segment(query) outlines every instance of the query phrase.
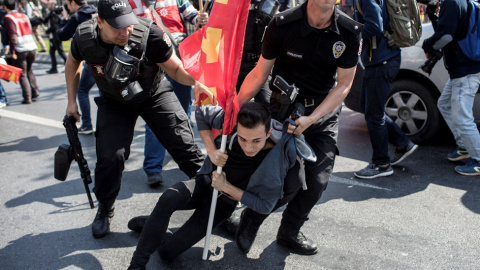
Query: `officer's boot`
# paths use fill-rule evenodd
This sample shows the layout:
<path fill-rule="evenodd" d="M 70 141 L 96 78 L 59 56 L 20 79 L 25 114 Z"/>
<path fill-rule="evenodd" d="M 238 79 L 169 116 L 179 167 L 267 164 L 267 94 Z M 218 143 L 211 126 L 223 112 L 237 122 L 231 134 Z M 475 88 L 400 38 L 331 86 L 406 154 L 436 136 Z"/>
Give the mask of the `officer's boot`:
<path fill-rule="evenodd" d="M 247 207 L 242 213 L 240 223 L 235 236 L 236 243 L 239 249 L 244 253 L 248 253 L 254 241 L 260 226 L 263 222 L 268 216 L 268 215 L 261 214 Z"/>
<path fill-rule="evenodd" d="M 289 226 L 282 222 L 277 234 L 277 243 L 283 246 L 285 246 L 291 249 L 297 253 L 303 255 L 312 255 L 317 253 L 318 249 L 316 244 L 311 240 L 306 238 L 299 228 L 295 228 L 294 226 Z"/>
<path fill-rule="evenodd" d="M 96 216 L 92 224 L 92 233 L 95 238 L 100 238 L 105 236 L 109 234 L 110 232 L 110 226 L 111 218 L 113 218 L 114 214 L 114 209 L 113 202 L 111 203 L 103 203 L 99 202 L 98 209 Z"/>

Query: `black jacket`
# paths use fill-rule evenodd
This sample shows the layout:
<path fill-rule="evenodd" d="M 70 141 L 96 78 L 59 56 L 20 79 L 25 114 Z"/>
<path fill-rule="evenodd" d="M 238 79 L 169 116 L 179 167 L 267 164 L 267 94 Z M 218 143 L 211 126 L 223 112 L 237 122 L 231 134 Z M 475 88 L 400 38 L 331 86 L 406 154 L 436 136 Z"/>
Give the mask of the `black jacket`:
<path fill-rule="evenodd" d="M 92 18 L 92 14 L 97 13 L 97 9 L 92 5 L 84 4 L 73 14 L 69 20 L 62 20 L 59 27 L 58 32 L 58 36 L 60 40 L 65 41 L 71 39 L 75 33 L 76 28 L 82 23 Z"/>

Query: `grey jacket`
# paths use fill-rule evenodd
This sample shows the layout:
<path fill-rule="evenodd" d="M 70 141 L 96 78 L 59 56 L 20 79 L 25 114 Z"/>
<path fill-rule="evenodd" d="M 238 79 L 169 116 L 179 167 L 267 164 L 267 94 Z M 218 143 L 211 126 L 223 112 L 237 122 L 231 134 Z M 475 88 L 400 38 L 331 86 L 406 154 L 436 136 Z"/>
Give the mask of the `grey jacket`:
<path fill-rule="evenodd" d="M 283 198 L 283 182 L 288 170 L 294 166 L 298 156 L 308 161 L 315 162 L 316 157 L 312 149 L 305 141 L 303 135 L 294 135 L 284 132 L 283 126 L 288 126 L 287 122 L 283 125 L 279 122 L 272 119 L 271 125 L 273 129 L 270 137 L 276 144 L 268 154 L 251 177 L 246 189 L 241 199 L 241 203 L 257 212 L 264 214 L 269 214 L 272 210 L 279 199 Z M 221 129 L 223 124 L 224 113 L 221 107 L 217 106 L 202 106 L 196 110 L 196 119 L 199 130 Z M 213 170 L 213 165 L 208 156 L 198 173 L 201 174 L 210 174 Z M 236 139 L 236 132 L 232 135 L 230 135 L 227 142 L 230 148 L 233 143 Z M 304 177 L 304 173 L 300 173 L 299 177 Z"/>

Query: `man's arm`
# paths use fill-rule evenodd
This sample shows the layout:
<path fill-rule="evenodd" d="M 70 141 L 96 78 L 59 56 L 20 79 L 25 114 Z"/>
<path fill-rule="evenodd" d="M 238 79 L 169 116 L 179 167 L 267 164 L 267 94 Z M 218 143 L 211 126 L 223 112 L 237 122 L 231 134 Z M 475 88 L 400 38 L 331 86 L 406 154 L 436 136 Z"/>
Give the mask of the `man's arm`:
<path fill-rule="evenodd" d="M 68 102 L 66 112 L 67 116 L 73 115 L 77 122 L 80 122 L 80 118 L 81 114 L 79 112 L 76 97 L 77 97 L 78 85 L 80 80 L 81 72 L 81 62 L 73 58 L 71 51 L 67 57 L 65 68 L 65 75 L 67 90 L 68 98 Z"/>
<path fill-rule="evenodd" d="M 259 91 L 266 81 L 275 62 L 275 59 L 268 60 L 261 56 L 257 64 L 253 70 L 248 74 L 244 81 L 242 85 L 238 96 L 239 106 L 241 106 L 245 103 L 249 102 Z"/>
<path fill-rule="evenodd" d="M 356 6 L 356 1 L 360 1 L 360 6 L 362 10 L 363 15 L 360 15 L 363 17 L 363 21 L 361 21 L 364 25 L 362 31 L 362 36 L 365 40 L 374 36 L 381 35 L 383 32 L 383 25 L 382 10 L 378 3 L 378 0 L 354 0 Z"/>
<path fill-rule="evenodd" d="M 223 194 L 229 198 L 235 201 L 240 201 L 243 195 L 244 191 L 239 188 L 236 187 L 229 183 L 226 178 L 225 172 L 222 172 L 222 174 L 218 174 L 215 170 L 213 173 L 212 171 L 212 187 L 216 189 Z"/>
<path fill-rule="evenodd" d="M 297 127 L 290 124 L 289 127 L 288 132 L 292 134 L 295 129 L 295 134 L 300 134 L 317 121 L 322 117 L 329 113 L 341 104 L 349 92 L 355 75 L 356 70 L 356 66 L 346 69 L 341 68 L 337 68 L 337 86 L 332 90 L 330 92 L 320 105 L 316 108 L 312 114 L 308 116 L 302 116 L 296 120 Z"/>
<path fill-rule="evenodd" d="M 229 156 L 223 153 L 216 147 L 213 136 L 212 132 L 212 128 L 221 129 L 223 124 L 224 118 L 224 112 L 221 107 L 217 106 L 206 105 L 198 108 L 195 113 L 199 133 L 206 148 L 208 156 L 213 164 L 223 167 L 225 164 Z"/>
<path fill-rule="evenodd" d="M 452 41 L 456 31 L 458 27 L 458 23 L 460 20 L 460 13 L 459 6 L 453 1 L 445 1 L 441 3 L 440 11 L 437 23 L 437 27 L 433 35 L 429 38 L 424 40 L 422 47 L 425 53 L 431 53 L 434 51 L 442 49 L 445 46 Z"/>
<path fill-rule="evenodd" d="M 208 98 L 213 101 L 211 102 L 216 105 L 216 101 L 215 97 L 209 89 L 204 85 L 194 79 L 190 74 L 185 71 L 179 58 L 173 53 L 170 58 L 166 61 L 162 63 L 158 63 L 156 64 L 165 71 L 171 78 L 180 83 L 184 85 L 194 85 L 195 105 L 199 100 L 200 94 L 202 93 L 206 94 Z"/>
<path fill-rule="evenodd" d="M 69 20 L 65 22 L 63 19 L 60 24 L 57 32 L 58 36 L 61 41 L 66 41 L 72 38 L 75 33 L 76 29 L 77 28 L 79 24 L 76 17 L 72 16 Z"/>

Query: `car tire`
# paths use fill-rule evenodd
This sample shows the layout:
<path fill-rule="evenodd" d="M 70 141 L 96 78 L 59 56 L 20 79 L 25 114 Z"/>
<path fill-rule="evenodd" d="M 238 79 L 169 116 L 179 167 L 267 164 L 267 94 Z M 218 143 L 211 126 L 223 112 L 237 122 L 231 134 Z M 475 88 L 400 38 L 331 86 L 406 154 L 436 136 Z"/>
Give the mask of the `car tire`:
<path fill-rule="evenodd" d="M 438 95 L 436 96 L 423 85 L 415 81 L 405 80 L 399 80 L 392 83 L 389 95 L 386 104 L 385 111 L 397 124 L 414 143 L 419 144 L 432 140 L 439 132 L 445 124 L 437 107 L 437 103 Z"/>

